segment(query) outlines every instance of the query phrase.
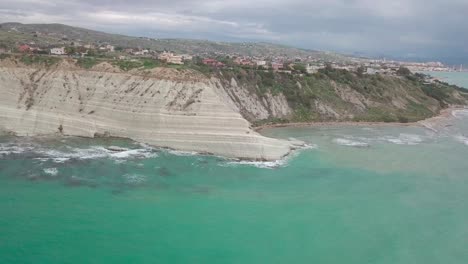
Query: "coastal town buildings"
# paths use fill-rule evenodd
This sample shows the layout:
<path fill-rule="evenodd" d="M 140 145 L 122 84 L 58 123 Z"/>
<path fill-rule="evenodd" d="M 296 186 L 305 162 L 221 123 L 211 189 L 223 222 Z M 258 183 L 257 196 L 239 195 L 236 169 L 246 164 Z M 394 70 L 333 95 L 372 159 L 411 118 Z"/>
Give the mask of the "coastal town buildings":
<path fill-rule="evenodd" d="M 21 44 L 18 48 L 18 51 L 22 53 L 30 52 L 31 51 L 31 47 L 29 45 L 25 44 L 22 45 Z"/>
<path fill-rule="evenodd" d="M 284 64 L 282 63 L 276 62 L 272 62 L 271 66 L 274 71 L 276 71 L 283 70 L 284 68 Z"/>
<path fill-rule="evenodd" d="M 259 66 L 265 67 L 267 64 L 267 62 L 265 60 L 256 60 L 254 61 L 256 65 L 256 66 L 260 67 Z"/>
<path fill-rule="evenodd" d="M 202 63 L 206 65 L 220 68 L 225 66 L 225 64 L 214 59 L 206 58 L 208 59 L 203 59 Z"/>
<path fill-rule="evenodd" d="M 306 69 L 307 73 L 312 74 L 318 72 L 318 70 L 325 67 L 324 65 L 314 65 L 309 63 L 309 64 L 306 65 Z"/>
<path fill-rule="evenodd" d="M 57 47 L 59 48 L 54 48 L 50 49 L 50 54 L 55 55 L 64 55 L 66 54 L 65 47 Z"/>
<path fill-rule="evenodd" d="M 180 65 L 184 64 L 183 59 L 184 59 L 183 56 L 179 55 L 175 55 L 174 53 L 170 52 L 162 52 L 158 57 L 159 60 L 164 61 L 165 61 L 170 64 L 176 64 Z"/>

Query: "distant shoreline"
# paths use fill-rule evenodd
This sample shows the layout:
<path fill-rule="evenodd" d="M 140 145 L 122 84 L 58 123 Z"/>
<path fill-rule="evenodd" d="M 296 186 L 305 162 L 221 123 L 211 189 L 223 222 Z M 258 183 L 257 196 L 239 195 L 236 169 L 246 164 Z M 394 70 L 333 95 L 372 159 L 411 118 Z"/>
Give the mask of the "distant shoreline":
<path fill-rule="evenodd" d="M 433 124 L 449 118 L 452 116 L 452 112 L 456 110 L 463 110 L 468 108 L 459 106 L 455 107 L 451 107 L 441 110 L 439 114 L 419 121 L 403 123 L 399 122 L 367 122 L 345 121 L 338 121 L 318 122 L 288 123 L 274 124 L 270 124 L 258 126 L 253 128 L 256 132 L 260 132 L 265 129 L 273 128 L 292 127 L 310 127 L 333 126 L 417 126 L 424 127 L 430 129 L 426 124 Z"/>

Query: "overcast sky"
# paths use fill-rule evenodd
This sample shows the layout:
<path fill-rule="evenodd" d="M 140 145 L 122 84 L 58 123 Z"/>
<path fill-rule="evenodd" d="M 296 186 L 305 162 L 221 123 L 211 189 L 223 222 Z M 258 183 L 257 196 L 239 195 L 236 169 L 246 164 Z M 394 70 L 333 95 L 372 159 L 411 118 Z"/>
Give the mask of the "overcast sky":
<path fill-rule="evenodd" d="M 381 55 L 401 57 L 438 58 L 446 58 L 459 59 L 468 58 L 468 0 L 296 0 L 134 0 L 130 1 L 116 0 L 69 0 L 65 1 L 49 0 L 0 0 L 0 22 L 45 23 L 60 23 L 117 33 L 140 36 L 208 39 L 226 41 L 263 41 L 286 44 L 309 49 L 336 51 L 350 53 L 359 52 L 371 55 Z"/>

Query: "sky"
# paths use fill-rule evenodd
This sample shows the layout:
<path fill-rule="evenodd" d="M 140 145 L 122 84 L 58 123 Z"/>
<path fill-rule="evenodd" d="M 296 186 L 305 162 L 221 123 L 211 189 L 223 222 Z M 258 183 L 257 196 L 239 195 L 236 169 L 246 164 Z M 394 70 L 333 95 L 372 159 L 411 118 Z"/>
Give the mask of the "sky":
<path fill-rule="evenodd" d="M 189 38 L 239 42 L 248 41 L 260 41 L 284 44 L 307 49 L 331 51 L 380 57 L 435 60 L 457 63 L 468 63 L 468 0 L 300 0 L 134 0 L 130 1 L 116 0 L 69 0 L 65 1 L 49 0 L 0 0 L 0 22 L 43 23 L 59 23 L 115 33 L 160 38 Z"/>

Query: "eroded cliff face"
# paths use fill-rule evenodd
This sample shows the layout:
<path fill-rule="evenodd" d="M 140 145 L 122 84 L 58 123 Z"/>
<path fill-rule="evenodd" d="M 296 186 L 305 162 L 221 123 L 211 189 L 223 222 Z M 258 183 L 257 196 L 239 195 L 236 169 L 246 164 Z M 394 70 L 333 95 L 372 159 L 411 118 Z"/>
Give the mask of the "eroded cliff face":
<path fill-rule="evenodd" d="M 407 76 L 394 75 L 366 75 L 335 69 L 325 69 L 318 73 L 309 75 L 276 73 L 249 69 L 236 69 L 217 72 L 217 76 L 227 93 L 245 118 L 258 124 L 284 122 L 342 121 L 400 122 L 414 122 L 437 115 L 440 110 L 448 106 L 466 105 L 468 101 L 468 93 L 461 88 L 451 86 L 440 82 L 428 83 L 420 76 L 412 74 Z"/>
<path fill-rule="evenodd" d="M 242 115 L 250 121 L 255 121 L 267 119 L 274 117 L 275 118 L 288 118 L 292 116 L 293 112 L 287 101 L 285 96 L 282 93 L 274 95 L 270 92 L 268 92 L 261 96 L 256 93 L 251 92 L 251 90 L 247 89 L 245 85 L 239 85 L 234 78 L 230 78 L 229 83 L 225 80 L 214 79 L 226 92 L 239 110 Z"/>
<path fill-rule="evenodd" d="M 155 69 L 141 73 L 131 73 L 100 71 L 101 65 L 93 70 L 83 70 L 60 65 L 47 69 L 4 64 L 0 68 L 0 130 L 23 136 L 55 134 L 90 137 L 100 136 L 104 135 L 129 138 L 157 146 L 181 150 L 202 152 L 237 158 L 264 160 L 277 160 L 288 154 L 294 146 L 291 142 L 263 137 L 252 130 L 249 122 L 244 119 L 237 104 L 216 79 L 210 79 L 192 72 L 182 72 L 172 69 Z M 259 116 L 268 110 L 258 107 Z M 251 107 L 256 108 L 256 103 L 254 98 Z"/>

